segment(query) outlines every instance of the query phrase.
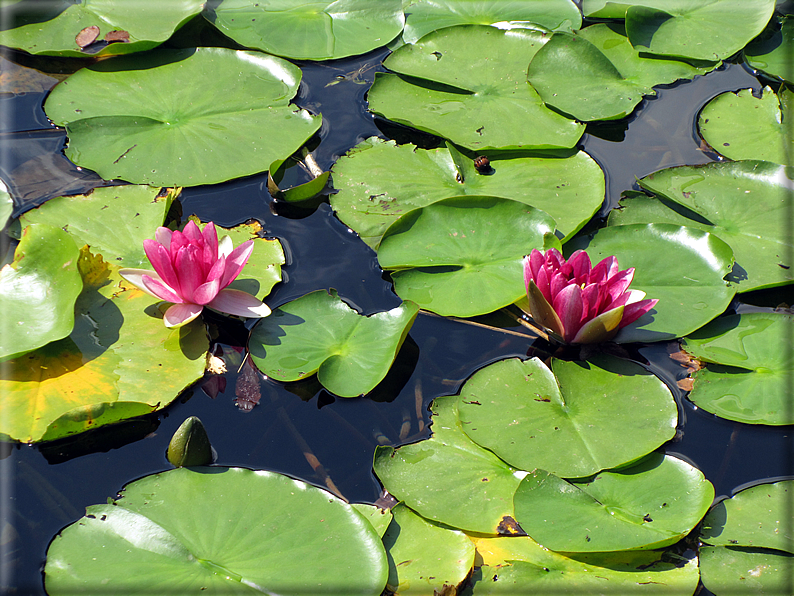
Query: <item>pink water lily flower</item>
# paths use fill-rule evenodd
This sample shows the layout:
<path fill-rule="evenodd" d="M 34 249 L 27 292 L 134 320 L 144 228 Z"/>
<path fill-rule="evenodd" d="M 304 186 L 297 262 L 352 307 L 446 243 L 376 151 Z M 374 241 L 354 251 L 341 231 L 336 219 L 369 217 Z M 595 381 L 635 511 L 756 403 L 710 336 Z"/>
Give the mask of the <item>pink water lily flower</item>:
<path fill-rule="evenodd" d="M 239 275 L 253 251 L 253 241 L 249 240 L 234 248 L 230 237 L 225 235 L 219 244 L 216 228 L 211 221 L 202 230 L 191 220 L 180 233 L 160 226 L 155 233 L 156 240 L 145 240 L 143 244 L 146 255 L 155 270 L 122 268 L 119 273 L 127 280 L 154 297 L 173 303 L 164 314 L 164 324 L 170 328 L 185 325 L 199 316 L 205 306 L 226 313 L 250 318 L 267 316 L 271 312 L 268 306 L 251 294 L 226 287 Z"/>
<path fill-rule="evenodd" d="M 634 276 L 634 268 L 619 271 L 617 259 L 613 256 L 607 257 L 593 267 L 587 253 L 581 250 L 574 252 L 567 261 L 556 249 L 550 249 L 543 253 L 536 249 L 524 259 L 524 278 L 529 300 L 530 315 L 539 324 L 558 335 L 567 343 L 595 343 L 612 339 L 621 328 L 637 320 L 657 303 L 658 299 L 644 299 L 645 293 L 638 290 L 627 290 Z"/>

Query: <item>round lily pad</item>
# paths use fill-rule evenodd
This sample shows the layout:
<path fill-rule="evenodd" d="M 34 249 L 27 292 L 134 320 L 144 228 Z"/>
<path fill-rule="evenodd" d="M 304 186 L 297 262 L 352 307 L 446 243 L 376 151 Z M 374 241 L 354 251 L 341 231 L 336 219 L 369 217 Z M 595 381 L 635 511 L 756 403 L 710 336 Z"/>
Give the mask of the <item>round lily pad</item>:
<path fill-rule="evenodd" d="M 533 23 L 549 30 L 565 30 L 580 29 L 582 22 L 582 14 L 572 0 L 534 0 L 530 2 L 506 2 L 502 0 L 412 0 L 408 2 L 405 28 L 402 37 L 406 43 L 414 43 L 426 34 L 445 27 L 466 24 L 488 24 L 504 29 L 518 28 Z"/>
<path fill-rule="evenodd" d="M 518 487 L 514 499 L 516 519 L 525 532 L 542 545 L 552 550 L 570 552 L 600 552 L 660 548 L 677 542 L 692 530 L 705 514 L 714 498 L 714 488 L 699 470 L 679 459 L 655 452 L 629 468 L 602 472 L 588 481 L 568 482 L 543 470 L 537 470 L 527 476 Z"/>
<path fill-rule="evenodd" d="M 0 309 L 4 320 L 3 331 L 0 337 L 0 360 L 13 358 L 70 335 L 74 325 L 74 304 L 84 286 L 78 268 L 79 250 L 71 236 L 58 227 L 42 223 L 27 226 L 15 251 L 13 262 L 0 268 Z"/>
<path fill-rule="evenodd" d="M 145 55 L 103 61 L 79 71 L 55 87 L 45 102 L 45 112 L 54 123 L 66 127 L 69 140 L 65 155 L 78 165 L 92 169 L 105 179 L 119 178 L 129 182 L 159 186 L 192 186 L 215 183 L 264 171 L 274 161 L 288 157 L 319 129 L 322 119 L 288 104 L 300 85 L 301 73 L 299 68 L 282 59 L 257 52 L 204 47 L 181 50 L 161 50 Z"/>
<path fill-rule="evenodd" d="M 705 588 L 717 596 L 728 596 L 736 594 L 746 595 L 791 594 L 791 579 L 794 574 L 794 556 L 780 551 L 734 547 L 718 547 L 702 546 L 699 550 L 701 580 Z"/>
<path fill-rule="evenodd" d="M 692 227 L 660 223 L 611 226 L 599 230 L 585 247 L 593 263 L 609 256 L 617 256 L 620 269 L 635 268 L 631 289 L 644 291 L 649 299 L 654 298 L 659 300 L 653 309 L 629 325 L 621 329 L 613 341 L 620 342 L 644 341 L 649 342 L 674 339 L 690 333 L 725 311 L 737 288 L 722 279 L 732 270 L 733 252 L 727 244 L 715 236 Z"/>
<path fill-rule="evenodd" d="M 791 359 L 794 316 L 781 313 L 761 313 L 757 312 L 721 317 L 683 340 L 685 350 L 706 364 L 704 368 L 693 373 L 694 384 L 688 398 L 700 407 L 721 417 L 745 423 L 779 425 L 794 424 L 794 415 L 790 403 L 790 380 L 794 364 Z"/>
<path fill-rule="evenodd" d="M 396 74 L 377 73 L 368 97 L 370 110 L 393 121 L 438 135 L 472 150 L 572 148 L 584 133 L 584 125 L 564 117 L 544 106 L 538 94 L 526 81 L 527 68 L 534 55 L 547 39 L 547 32 L 527 29 L 502 30 L 482 25 L 460 25 L 429 33 L 416 43 L 400 47 L 384 61 L 384 65 Z"/>
<path fill-rule="evenodd" d="M 119 498 L 109 504 L 88 506 L 85 516 L 59 533 L 49 546 L 44 573 L 46 591 L 52 596 L 96 590 L 97 585 L 112 593 L 148 593 L 265 594 L 298 595 L 334 592 L 378 596 L 386 583 L 388 568 L 381 539 L 368 522 L 350 506 L 329 493 L 281 474 L 240 468 L 196 467 L 177 469 L 145 477 L 126 486 Z"/>
<path fill-rule="evenodd" d="M 787 155 L 794 149 L 793 124 L 794 114 L 792 94 L 786 87 L 782 87 L 779 98 L 768 86 L 763 89 L 761 98 L 754 97 L 751 89 L 745 89 L 735 93 L 729 92 L 718 95 L 703 108 L 698 119 L 699 130 L 705 141 L 717 152 L 733 160 L 755 159 L 769 161 L 779 164 L 787 164 Z"/>
<path fill-rule="evenodd" d="M 663 551 L 624 551 L 605 553 L 558 553 L 548 550 L 528 537 L 471 537 L 484 564 L 480 572 L 473 575 L 472 596 L 488 594 L 514 594 L 530 592 L 534 595 L 552 595 L 574 593 L 609 596 L 613 594 L 650 594 L 691 596 L 697 587 L 699 576 L 697 558 L 684 559 L 676 554 Z"/>
<path fill-rule="evenodd" d="M 211 20 L 222 32 L 242 45 L 292 59 L 315 60 L 336 59 L 364 53 L 387 44 L 403 30 L 404 18 L 401 0 L 336 0 L 332 1 L 302 0 L 223 0 L 214 10 Z"/>
<path fill-rule="evenodd" d="M 467 531 L 494 535 L 500 533 L 500 527 L 508 526 L 513 514 L 512 498 L 517 486 L 526 473 L 510 467 L 492 453 L 471 441 L 461 429 L 457 416 L 457 396 L 435 398 L 430 407 L 434 415 L 431 429 L 433 434 L 430 439 L 397 448 L 387 447 L 376 447 L 373 469 L 387 491 L 424 517 Z"/>
<path fill-rule="evenodd" d="M 478 173 L 472 159 L 460 153 L 450 143 L 444 148 L 425 150 L 409 144 L 403 145 L 373 137 L 359 144 L 337 161 L 333 168 L 334 187 L 340 192 L 330 196 L 330 202 L 340 219 L 356 231 L 367 244 L 376 249 L 384 232 L 397 218 L 412 210 L 452 196 L 479 195 L 502 197 L 522 202 L 547 212 L 556 222 L 558 230 L 568 238 L 588 222 L 603 203 L 605 182 L 601 168 L 590 156 L 580 151 L 567 158 L 532 158 L 492 159 L 488 172 Z"/>
<path fill-rule="evenodd" d="M 257 324 L 249 340 L 249 348 L 252 360 L 263 373 L 277 381 L 296 381 L 317 373 L 318 379 L 327 390 L 342 397 L 355 397 L 369 392 L 386 376 L 418 312 L 418 305 L 407 302 L 394 309 L 365 317 L 355 312 L 333 291 L 318 290 L 280 307 Z"/>
<path fill-rule="evenodd" d="M 393 270 L 391 275 L 398 295 L 438 314 L 465 317 L 488 313 L 513 303 L 525 295 L 522 259 L 534 249 L 544 247 L 544 236 L 553 232 L 555 225 L 553 219 L 546 213 L 520 202 L 492 197 L 459 197 L 443 200 L 405 214 L 387 229 L 378 250 L 378 261 L 384 269 Z"/>
<path fill-rule="evenodd" d="M 652 86 L 691 78 L 698 74 L 705 74 L 710 68 L 696 68 L 682 61 L 642 56 L 629 42 L 621 26 L 616 24 L 595 24 L 575 33 L 555 33 L 533 58 L 528 71 L 528 80 L 546 103 L 582 121 L 616 119 L 629 115 L 646 95 L 657 95 Z"/>
<path fill-rule="evenodd" d="M 0 44 L 37 54 L 79 57 L 107 56 L 148 50 L 164 42 L 179 28 L 203 9 L 205 0 L 136 0 L 136 10 L 130 10 L 128 4 L 122 0 L 85 0 L 78 2 L 67 0 L 23 0 L 9 7 L 7 2 L 2 6 L 6 20 L 0 33 Z M 13 26 L 6 28 L 7 22 Z"/>
<path fill-rule="evenodd" d="M 791 261 L 792 241 L 785 226 L 780 224 L 788 218 L 787 194 L 792 174 L 785 166 L 759 161 L 713 162 L 700 166 L 681 166 L 662 170 L 638 180 L 642 187 L 674 203 L 672 207 L 687 217 L 686 226 L 709 232 L 731 246 L 736 263 L 729 278 L 741 292 L 787 284 L 794 280 L 794 265 Z M 647 213 L 648 202 L 641 199 L 636 203 L 632 200 L 626 203 L 628 207 L 610 217 L 610 223 L 625 224 L 662 221 L 653 212 Z"/>
<path fill-rule="evenodd" d="M 427 595 L 432 589 L 434 594 L 438 594 L 457 586 L 467 577 L 474 563 L 475 553 L 474 545 L 468 537 L 460 531 L 443 527 L 421 517 L 403 504 L 398 504 L 392 511 L 394 517 L 383 538 L 389 562 L 389 577 L 386 587 L 397 595 Z"/>
<path fill-rule="evenodd" d="M 527 470 L 541 468 L 561 477 L 574 478 L 589 476 L 603 469 L 616 467 L 646 455 L 674 436 L 677 419 L 677 407 L 669 390 L 659 379 L 631 362 L 603 358 L 595 362 L 569 362 L 553 359 L 550 370 L 540 359 L 534 358 L 523 362 L 517 359 L 503 360 L 481 369 L 468 380 L 461 390 L 458 405 L 459 419 L 466 434 L 478 444 L 492 451 L 511 466 Z"/>
<path fill-rule="evenodd" d="M 626 31 L 633 46 L 642 52 L 710 61 L 722 60 L 739 51 L 762 31 L 771 18 L 775 8 L 775 0 L 713 0 L 706 2 L 694 2 L 687 0 L 642 0 L 624 3 L 629 5 L 625 12 Z"/>

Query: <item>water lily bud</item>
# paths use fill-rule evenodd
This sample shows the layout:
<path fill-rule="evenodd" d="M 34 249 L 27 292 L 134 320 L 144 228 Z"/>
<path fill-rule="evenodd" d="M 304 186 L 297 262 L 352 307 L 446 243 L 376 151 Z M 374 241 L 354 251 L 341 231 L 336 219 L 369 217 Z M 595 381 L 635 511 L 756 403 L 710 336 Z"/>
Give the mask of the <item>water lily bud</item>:
<path fill-rule="evenodd" d="M 213 451 L 206 430 L 198 417 L 191 416 L 182 423 L 173 436 L 169 444 L 167 452 L 167 460 L 176 467 L 203 466 L 213 462 Z"/>

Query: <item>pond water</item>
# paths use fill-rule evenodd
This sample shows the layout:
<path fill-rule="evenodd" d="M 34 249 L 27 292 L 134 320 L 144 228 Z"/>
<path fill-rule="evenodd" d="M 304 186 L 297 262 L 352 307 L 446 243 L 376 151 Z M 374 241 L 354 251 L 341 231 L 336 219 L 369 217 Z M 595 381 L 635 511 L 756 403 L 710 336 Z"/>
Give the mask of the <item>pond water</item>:
<path fill-rule="evenodd" d="M 349 501 L 375 502 L 381 489 L 370 468 L 376 445 L 397 445 L 429 437 L 427 404 L 436 396 L 456 393 L 465 379 L 484 365 L 508 357 L 525 357 L 541 346 L 522 328 L 497 316 L 477 318 L 477 322 L 503 328 L 491 329 L 422 313 L 418 317 L 390 375 L 369 397 L 349 399 L 335 398 L 311 380 L 286 386 L 257 376 L 262 396 L 257 406 L 235 401 L 239 378 L 251 383 L 251 375 L 231 367 L 219 387 L 193 386 L 162 412 L 42 446 L 2 445 L 0 518 L 0 586 L 11 593 L 43 594 L 41 571 L 48 543 L 59 530 L 79 518 L 87 505 L 105 502 L 131 480 L 169 468 L 164 452 L 173 433 L 186 416 L 196 415 L 204 422 L 221 465 L 276 470 L 321 486 L 333 486 Z M 401 303 L 371 250 L 322 203 L 315 211 L 275 204 L 267 190 L 265 174 L 216 185 L 186 189 L 181 196 L 182 212 L 229 227 L 253 218 L 261 222 L 267 234 L 282 241 L 287 257 L 283 281 L 266 302 L 274 308 L 316 289 L 335 288 L 344 299 L 366 314 L 392 308 Z M 743 65 L 730 65 L 692 81 L 659 87 L 657 97 L 647 98 L 629 118 L 614 123 L 590 125 L 580 144 L 606 172 L 607 192 L 601 216 L 616 205 L 622 191 L 637 188 L 635 178 L 674 165 L 707 163 L 719 157 L 702 147 L 694 126 L 700 107 L 720 92 L 750 87 L 757 91 L 763 86 Z M 675 383 L 685 372 L 667 356 L 671 346 L 665 343 L 629 347 L 629 356 L 665 380 L 680 406 L 679 433 L 666 449 L 696 465 L 714 485 L 718 497 L 740 486 L 792 474 L 792 427 L 758 427 L 720 419 L 695 407 Z M 49 87 L 56 82 L 26 68 L 22 72 L 41 80 L 41 91 L 15 92 L 7 85 L 0 99 L 0 175 L 18 197 L 17 213 L 60 194 L 83 192 L 101 182 L 92 173 L 75 168 L 63 156 L 64 132 L 49 125 L 41 106 Z M 295 103 L 324 117 L 314 157 L 324 170 L 358 142 L 374 134 L 427 145 L 434 139 L 376 119 L 366 110 L 366 91 L 388 50 L 380 49 L 360 57 L 323 63 L 300 63 L 304 79 Z M 248 331 L 243 325 L 224 325 L 218 340 L 227 362 L 239 364 Z M 31 59 L 11 51 L 4 56 L 3 72 L 16 72 L 12 64 L 31 65 L 53 74 L 67 61 Z M 784 300 L 783 292 L 766 292 L 755 305 L 732 304 L 732 309 L 768 308 Z M 305 182 L 309 176 L 294 166 L 284 180 L 290 185 Z"/>

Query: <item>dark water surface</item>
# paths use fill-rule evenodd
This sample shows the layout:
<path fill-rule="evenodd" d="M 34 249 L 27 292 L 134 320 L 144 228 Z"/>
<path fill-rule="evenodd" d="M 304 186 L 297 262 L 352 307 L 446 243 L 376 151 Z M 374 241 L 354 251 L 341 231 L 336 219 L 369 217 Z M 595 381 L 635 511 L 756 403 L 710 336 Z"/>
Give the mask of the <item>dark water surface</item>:
<path fill-rule="evenodd" d="M 48 543 L 60 529 L 82 516 L 85 506 L 105 502 L 131 480 L 170 468 L 165 458 L 168 441 L 183 419 L 194 414 L 203 420 L 218 456 L 217 464 L 276 470 L 322 486 L 334 486 L 349 501 L 374 502 L 381 490 L 370 469 L 376 445 L 396 445 L 429 437 L 427 404 L 436 396 L 456 393 L 464 380 L 482 366 L 507 357 L 526 357 L 534 340 L 508 321 L 504 332 L 420 313 L 390 375 L 368 398 L 336 399 L 311 380 L 286 386 L 260 378 L 261 401 L 249 411 L 235 404 L 236 366 L 248 331 L 240 324 L 223 326 L 221 339 L 230 370 L 214 399 L 197 384 L 163 412 L 45 446 L 4 445 L 0 462 L 2 477 L 0 508 L 0 585 L 10 593 L 43 594 L 41 571 Z M 266 301 L 273 308 L 316 289 L 332 288 L 364 314 L 390 309 L 401 303 L 377 263 L 374 252 L 334 216 L 327 203 L 312 211 L 276 206 L 267 191 L 265 174 L 222 184 L 186 189 L 182 195 L 183 212 L 228 227 L 253 218 L 260 221 L 269 236 L 281 239 L 287 256 L 283 280 Z M 717 156 L 701 146 L 695 127 L 697 113 L 708 100 L 723 91 L 762 87 L 754 75 L 738 64 L 690 81 L 661 87 L 656 98 L 647 98 L 630 118 L 619 122 L 591 125 L 581 144 L 605 169 L 608 190 L 602 215 L 618 202 L 621 191 L 636 188 L 634 180 L 664 167 L 712 162 Z M 685 374 L 668 356 L 669 344 L 630 347 L 630 354 L 669 384 L 680 406 L 679 436 L 666 449 L 694 463 L 715 486 L 717 495 L 729 495 L 736 487 L 792 473 L 792 427 L 756 427 L 722 420 L 693 406 L 674 383 Z M 0 175 L 19 199 L 18 213 L 58 194 L 82 192 L 100 182 L 92 173 L 76 168 L 63 157 L 64 132 L 50 126 L 40 107 L 47 91 L 15 93 L 3 87 L 0 96 Z M 324 115 L 319 143 L 313 154 L 323 170 L 358 142 L 383 130 L 404 135 L 406 131 L 375 120 L 366 110 L 365 94 L 386 49 L 355 58 L 324 63 L 299 63 L 305 73 L 297 104 Z M 293 167 L 284 180 L 292 185 L 309 180 L 301 168 Z M 761 306 L 774 306 L 777 296 L 761 295 Z M 505 325 L 498 316 L 479 318 L 481 322 Z M 5 57 L 21 63 L 29 60 L 12 53 Z M 211 329 L 223 318 L 209 319 Z"/>

